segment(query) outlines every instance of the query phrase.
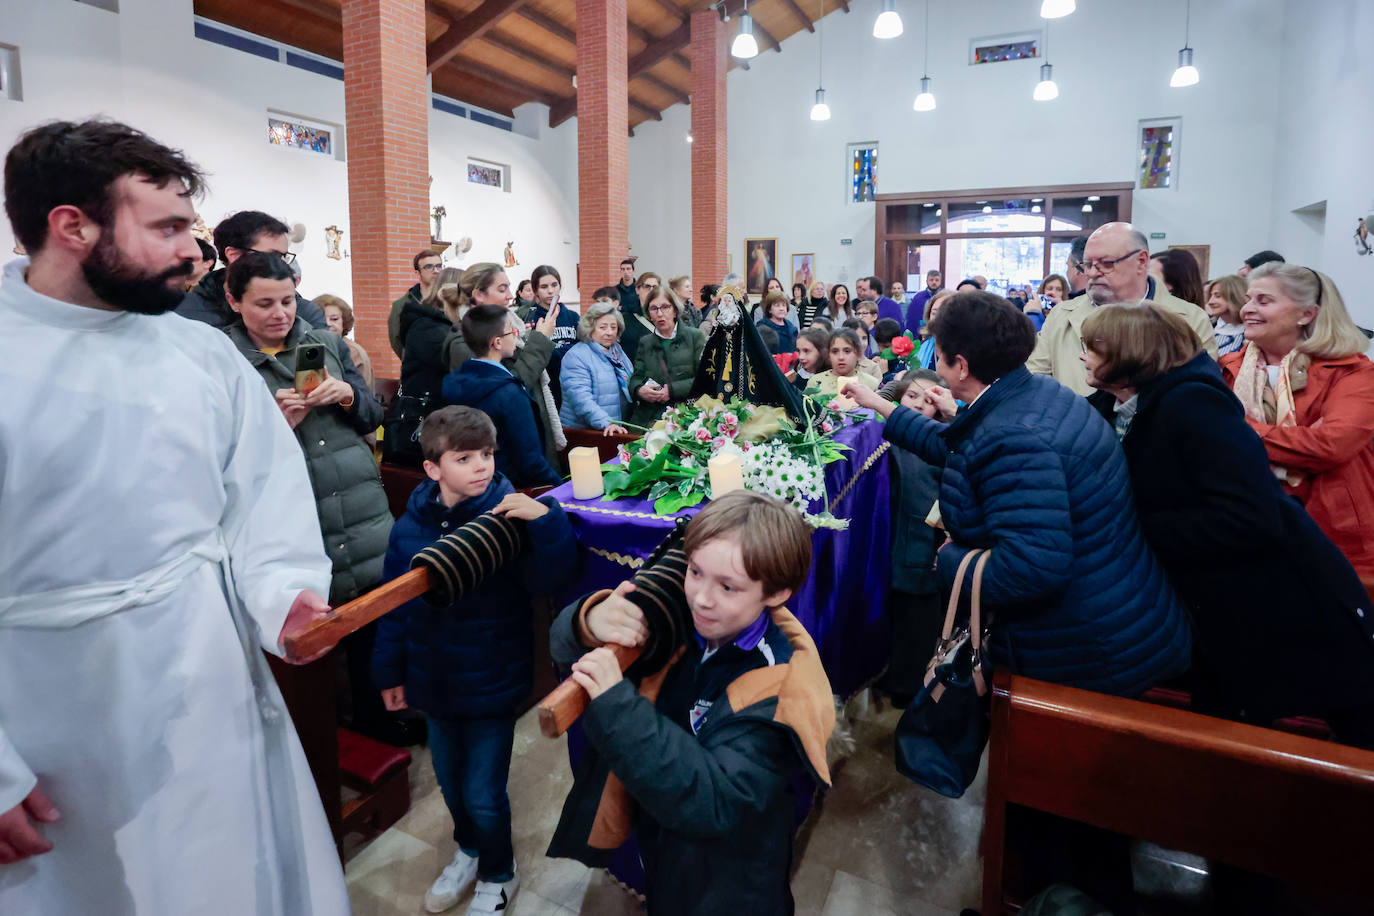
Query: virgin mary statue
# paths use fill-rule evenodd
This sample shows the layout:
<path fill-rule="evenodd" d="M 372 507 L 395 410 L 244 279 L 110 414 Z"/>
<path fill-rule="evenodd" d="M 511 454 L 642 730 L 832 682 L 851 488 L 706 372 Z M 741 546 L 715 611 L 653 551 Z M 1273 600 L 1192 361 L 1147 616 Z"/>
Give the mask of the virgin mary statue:
<path fill-rule="evenodd" d="M 792 419 L 802 422 L 804 414 L 800 392 L 786 380 L 761 338 L 755 325 L 746 319 L 741 304 L 745 296 L 737 286 L 720 288 L 713 329 L 707 339 L 690 397 L 708 395 L 727 400 L 738 396 L 754 404 L 782 407 Z"/>

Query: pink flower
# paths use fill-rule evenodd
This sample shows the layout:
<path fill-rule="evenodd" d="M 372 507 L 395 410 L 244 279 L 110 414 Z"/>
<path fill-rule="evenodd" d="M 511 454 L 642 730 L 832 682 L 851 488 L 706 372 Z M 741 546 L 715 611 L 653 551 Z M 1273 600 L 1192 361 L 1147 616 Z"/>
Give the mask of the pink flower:
<path fill-rule="evenodd" d="M 631 461 L 631 456 L 629 451 L 625 445 L 622 444 L 617 447 L 617 454 L 619 459 L 622 464 L 627 464 Z"/>
<path fill-rule="evenodd" d="M 695 435 L 698 441 L 703 442 L 709 441 L 712 437 L 710 430 L 704 427 L 696 429 Z"/>
<path fill-rule="evenodd" d="M 648 460 L 651 456 L 647 448 L 642 448 L 638 450 L 638 457 Z"/>
<path fill-rule="evenodd" d="M 721 435 L 732 439 L 738 435 L 739 430 L 737 426 L 725 427 L 723 425 L 720 431 Z"/>
<path fill-rule="evenodd" d="M 730 442 L 730 438 L 724 435 L 721 435 L 712 440 L 711 445 L 713 451 L 718 450 Z"/>
<path fill-rule="evenodd" d="M 746 441 L 741 445 L 742 451 L 746 452 L 750 451 L 752 447 L 752 443 Z"/>
<path fill-rule="evenodd" d="M 838 411 L 842 409 L 842 406 L 837 399 L 829 402 L 826 406 L 830 410 Z"/>
<path fill-rule="evenodd" d="M 830 421 L 826 420 L 821 422 L 821 429 L 823 433 L 828 434 L 832 433 L 834 429 L 833 425 Z"/>
<path fill-rule="evenodd" d="M 720 425 L 722 428 L 729 427 L 734 427 L 738 425 L 739 421 L 738 416 L 732 412 L 727 412 L 720 417 Z"/>

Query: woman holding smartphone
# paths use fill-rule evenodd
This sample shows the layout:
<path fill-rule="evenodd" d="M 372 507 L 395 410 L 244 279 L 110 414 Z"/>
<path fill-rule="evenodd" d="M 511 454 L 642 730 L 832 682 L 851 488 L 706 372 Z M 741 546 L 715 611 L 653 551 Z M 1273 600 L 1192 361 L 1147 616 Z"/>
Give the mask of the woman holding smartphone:
<path fill-rule="evenodd" d="M 637 424 L 647 426 L 656 421 L 667 407 L 686 399 L 692 388 L 705 345 L 705 334 L 681 320 L 682 304 L 670 287 L 658 285 L 643 305 L 653 326 L 653 333 L 644 335 L 640 340 L 628 388 L 635 399 L 632 420 Z"/>

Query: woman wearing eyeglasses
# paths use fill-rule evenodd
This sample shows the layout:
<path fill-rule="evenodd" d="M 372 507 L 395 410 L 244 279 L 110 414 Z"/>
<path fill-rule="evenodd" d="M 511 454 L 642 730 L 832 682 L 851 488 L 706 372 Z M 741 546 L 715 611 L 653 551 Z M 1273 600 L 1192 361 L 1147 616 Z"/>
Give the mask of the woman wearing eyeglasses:
<path fill-rule="evenodd" d="M 1370 343 L 1350 318 L 1336 285 L 1322 273 L 1298 265 L 1272 262 L 1254 269 L 1249 275 L 1248 299 L 1241 312 L 1247 342 L 1242 350 L 1221 357 L 1221 370 L 1245 409 L 1246 420 L 1262 439 L 1273 471 L 1288 494 L 1297 498 L 1325 533 L 1342 551 L 1367 584 L 1374 584 L 1374 365 L 1364 354 Z"/>
<path fill-rule="evenodd" d="M 660 285 L 650 292 L 644 306 L 653 327 L 653 333 L 644 335 L 639 342 L 628 389 L 636 401 L 631 418 L 636 425 L 651 426 L 667 407 L 686 400 L 692 388 L 705 345 L 705 333 L 682 322 L 682 304 L 670 287 Z"/>

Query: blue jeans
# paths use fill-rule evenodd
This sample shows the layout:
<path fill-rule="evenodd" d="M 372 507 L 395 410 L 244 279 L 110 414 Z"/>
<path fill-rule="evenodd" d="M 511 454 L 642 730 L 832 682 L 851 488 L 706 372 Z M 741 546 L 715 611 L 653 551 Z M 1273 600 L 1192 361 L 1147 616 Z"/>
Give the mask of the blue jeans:
<path fill-rule="evenodd" d="M 438 719 L 427 716 L 429 742 L 435 774 L 454 823 L 453 837 L 463 852 L 478 859 L 478 875 L 483 881 L 502 882 L 513 877 L 515 867 L 511 831 L 511 815 L 507 786 L 516 716 L 469 719 Z"/>

